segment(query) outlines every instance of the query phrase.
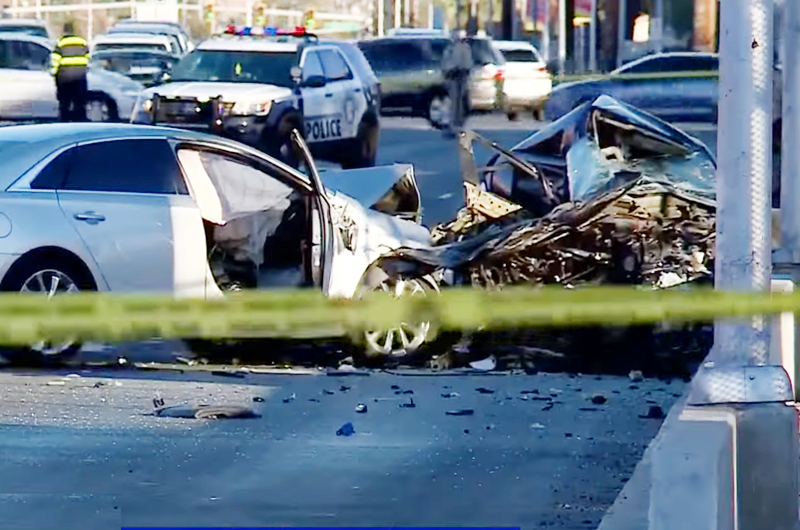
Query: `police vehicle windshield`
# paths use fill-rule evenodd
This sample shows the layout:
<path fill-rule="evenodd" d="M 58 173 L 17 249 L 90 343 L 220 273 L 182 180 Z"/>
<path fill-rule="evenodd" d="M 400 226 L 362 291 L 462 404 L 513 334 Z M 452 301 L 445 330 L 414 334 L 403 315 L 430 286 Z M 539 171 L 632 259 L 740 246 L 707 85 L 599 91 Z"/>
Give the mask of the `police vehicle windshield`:
<path fill-rule="evenodd" d="M 291 68 L 297 64 L 297 55 L 293 52 L 272 52 L 268 53 L 247 51 L 211 50 L 197 50 L 184 57 L 173 69 L 172 82 L 188 81 L 201 82 L 233 82 L 267 84 L 290 88 L 294 85 L 290 74 Z"/>

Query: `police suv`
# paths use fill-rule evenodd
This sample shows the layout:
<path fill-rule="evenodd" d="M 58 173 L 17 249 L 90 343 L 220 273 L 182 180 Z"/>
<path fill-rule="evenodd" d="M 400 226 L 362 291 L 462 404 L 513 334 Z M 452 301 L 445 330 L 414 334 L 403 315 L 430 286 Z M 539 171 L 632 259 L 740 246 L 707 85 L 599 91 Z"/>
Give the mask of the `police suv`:
<path fill-rule="evenodd" d="M 224 34 L 205 40 L 175 65 L 169 78 L 162 84 L 148 89 L 141 94 L 131 121 L 135 123 L 172 126 L 212 132 L 246 143 L 290 163 L 297 163 L 291 148 L 290 132 L 296 128 L 301 131 L 315 157 L 340 164 L 344 168 L 370 167 L 375 163 L 379 133 L 379 88 L 371 70 L 364 76 L 364 66 L 344 47 L 350 43 L 321 41 L 301 28 L 290 30 L 236 26 L 228 26 Z"/>

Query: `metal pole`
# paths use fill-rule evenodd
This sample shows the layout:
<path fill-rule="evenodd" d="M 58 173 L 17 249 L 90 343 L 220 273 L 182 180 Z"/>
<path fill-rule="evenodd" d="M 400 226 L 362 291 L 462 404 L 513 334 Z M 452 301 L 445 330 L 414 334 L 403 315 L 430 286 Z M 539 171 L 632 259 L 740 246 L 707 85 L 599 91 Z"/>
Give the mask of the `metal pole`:
<path fill-rule="evenodd" d="M 767 290 L 771 279 L 772 82 L 772 0 L 726 0 L 721 7 L 718 155 L 716 269 L 717 288 L 724 290 Z M 715 326 L 715 352 L 727 359 L 742 363 L 765 364 L 768 352 L 769 330 L 763 317 L 757 317 L 750 324 L 722 322 Z"/>
<path fill-rule="evenodd" d="M 88 21 L 87 22 L 87 31 L 86 35 L 87 37 L 88 43 L 90 46 L 92 42 L 93 30 L 93 15 L 94 7 L 91 0 L 89 0 L 88 10 L 87 17 Z"/>
<path fill-rule="evenodd" d="M 558 54 L 559 72 L 562 76 L 565 74 L 567 54 L 567 17 L 566 0 L 559 0 L 559 20 L 558 43 Z"/>
<path fill-rule="evenodd" d="M 618 21 L 617 44 L 617 52 L 616 65 L 618 69 L 623 63 L 623 59 L 627 37 L 627 0 L 618 0 Z"/>
<path fill-rule="evenodd" d="M 662 52 L 664 47 L 663 42 L 664 12 L 664 5 L 663 0 L 654 0 L 654 11 L 652 21 L 652 25 L 651 38 L 655 46 L 654 51 L 658 52 Z"/>
<path fill-rule="evenodd" d="M 434 28 L 434 4 L 432 0 L 429 0 L 428 7 L 428 21 L 427 26 L 430 30 Z"/>
<path fill-rule="evenodd" d="M 770 289 L 772 271 L 771 238 L 772 127 L 773 111 L 773 0 L 724 0 L 720 10 L 720 55 L 718 145 L 715 287 L 722 291 L 764 291 Z M 724 495 L 734 494 L 733 528 L 747 530 L 766 528 L 796 529 L 798 522 L 798 419 L 796 409 L 786 404 L 793 401 L 791 383 L 784 368 L 778 363 L 770 364 L 770 329 L 766 318 L 758 316 L 753 318 L 715 322 L 713 349 L 693 381 L 688 405 L 733 412 L 733 434 L 731 450 L 734 484 L 724 487 Z"/>
<path fill-rule="evenodd" d="M 598 9 L 597 0 L 592 0 L 591 2 L 589 46 L 589 70 L 593 72 L 597 71 L 597 35 Z"/>
<path fill-rule="evenodd" d="M 253 0 L 248 0 L 246 3 L 246 8 L 247 10 L 245 20 L 245 25 L 249 27 L 253 25 L 253 16 L 254 4 Z"/>
<path fill-rule="evenodd" d="M 377 21 L 376 36 L 380 37 L 384 36 L 385 28 L 385 8 L 386 10 L 385 0 L 376 0 L 378 5 L 377 14 Z"/>
<path fill-rule="evenodd" d="M 549 0 L 546 0 L 545 5 L 543 29 L 542 42 L 542 52 L 547 63 L 549 63 L 551 59 L 550 47 L 551 41 L 551 37 L 550 26 L 551 22 L 550 11 L 550 5 Z"/>
<path fill-rule="evenodd" d="M 800 199 L 800 129 L 800 62 L 800 48 L 800 4 L 795 0 L 785 1 L 783 9 L 783 23 L 782 75 L 783 81 L 782 114 L 781 184 L 781 250 L 790 253 L 790 262 L 800 264 L 800 209 L 795 201 Z"/>
<path fill-rule="evenodd" d="M 402 7 L 402 0 L 393 0 L 394 4 L 394 8 L 393 27 L 397 28 L 401 27 Z"/>

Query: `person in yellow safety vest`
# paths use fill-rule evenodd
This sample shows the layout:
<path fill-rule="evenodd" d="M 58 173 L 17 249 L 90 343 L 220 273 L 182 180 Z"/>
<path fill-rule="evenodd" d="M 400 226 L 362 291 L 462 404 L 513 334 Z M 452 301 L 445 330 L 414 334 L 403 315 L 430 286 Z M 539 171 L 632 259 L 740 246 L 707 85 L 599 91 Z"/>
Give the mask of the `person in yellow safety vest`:
<path fill-rule="evenodd" d="M 60 118 L 61 122 L 73 122 L 86 121 L 86 110 L 88 90 L 87 85 L 87 71 L 89 60 L 89 48 L 85 39 L 75 35 L 72 23 L 66 23 L 64 27 L 64 36 L 58 41 L 54 50 L 51 55 L 51 72 L 55 79 L 56 84 Z"/>

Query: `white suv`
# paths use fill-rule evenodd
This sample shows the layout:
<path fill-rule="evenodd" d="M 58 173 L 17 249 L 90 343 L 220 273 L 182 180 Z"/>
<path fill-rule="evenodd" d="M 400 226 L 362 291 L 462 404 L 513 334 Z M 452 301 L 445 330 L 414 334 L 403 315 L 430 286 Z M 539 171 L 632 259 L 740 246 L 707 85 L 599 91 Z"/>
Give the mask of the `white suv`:
<path fill-rule="evenodd" d="M 319 42 L 316 37 L 301 31 L 284 32 L 267 28 L 229 27 L 224 34 L 202 42 L 174 67 L 169 82 L 148 89 L 141 96 L 132 119 L 134 123 L 166 125 L 214 132 L 240 141 L 293 164 L 298 162 L 291 149 L 290 134 L 293 129 L 301 130 L 315 157 L 341 164 L 343 168 L 373 167 L 376 157 L 379 131 L 378 103 L 372 96 L 371 79 L 361 79 L 358 68 L 336 45 Z"/>

